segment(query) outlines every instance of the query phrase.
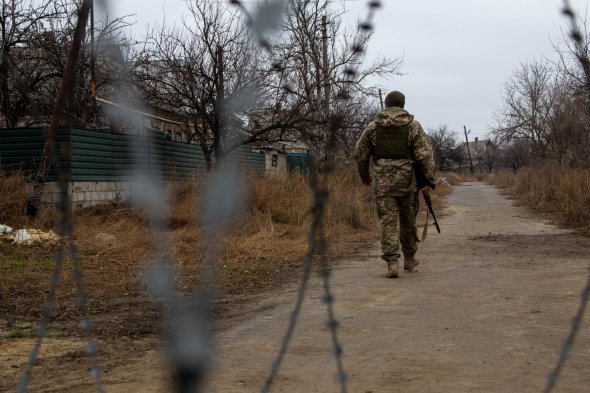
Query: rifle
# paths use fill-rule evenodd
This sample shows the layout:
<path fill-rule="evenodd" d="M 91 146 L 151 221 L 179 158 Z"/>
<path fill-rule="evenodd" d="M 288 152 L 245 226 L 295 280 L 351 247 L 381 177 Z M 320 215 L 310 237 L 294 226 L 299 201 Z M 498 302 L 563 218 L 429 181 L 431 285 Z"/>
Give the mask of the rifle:
<path fill-rule="evenodd" d="M 420 190 L 426 186 L 428 186 L 432 189 L 435 189 L 436 185 L 424 177 L 424 176 L 418 163 L 414 163 L 413 167 L 417 182 L 418 187 Z M 430 196 L 422 192 L 423 197 L 429 211 L 433 218 L 435 227 L 436 227 L 438 233 L 441 233 L 441 231 L 434 212 L 432 205 L 432 201 Z"/>

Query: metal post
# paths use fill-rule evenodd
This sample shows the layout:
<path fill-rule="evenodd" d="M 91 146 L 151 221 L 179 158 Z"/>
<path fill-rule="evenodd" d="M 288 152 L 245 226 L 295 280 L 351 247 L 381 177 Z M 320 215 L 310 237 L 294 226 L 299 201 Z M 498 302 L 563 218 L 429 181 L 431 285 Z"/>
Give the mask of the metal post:
<path fill-rule="evenodd" d="M 472 161 L 472 157 L 470 151 L 468 137 L 468 132 L 466 128 L 466 126 L 464 126 L 465 137 L 466 139 L 466 143 L 468 154 L 470 165 L 470 170 L 472 175 L 474 175 L 474 169 Z"/>

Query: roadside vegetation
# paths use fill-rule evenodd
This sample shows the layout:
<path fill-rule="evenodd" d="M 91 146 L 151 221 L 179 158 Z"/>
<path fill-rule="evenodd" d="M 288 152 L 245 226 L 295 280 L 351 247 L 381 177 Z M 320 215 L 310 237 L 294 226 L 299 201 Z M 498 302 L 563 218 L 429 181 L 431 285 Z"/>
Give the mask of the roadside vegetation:
<path fill-rule="evenodd" d="M 516 173 L 506 172 L 489 176 L 487 181 L 504 190 L 523 204 L 541 213 L 550 215 L 554 221 L 562 225 L 579 229 L 587 234 L 590 234 L 590 212 L 587 208 L 590 204 L 590 170 L 577 168 L 572 168 L 549 163 L 538 167 L 520 169 Z"/>
<path fill-rule="evenodd" d="M 570 24 L 568 34 L 554 41 L 555 60 L 542 59 L 521 64 L 502 87 L 503 101 L 496 114 L 497 125 L 492 133 L 502 144 L 501 154 L 506 167 L 512 167 L 511 171 L 502 172 L 489 176 L 487 181 L 503 189 L 523 204 L 543 214 L 550 215 L 555 222 L 590 234 L 590 212 L 587 208 L 590 202 L 590 42 L 587 19 L 577 17 L 575 12 L 567 4 L 564 12 Z"/>
<path fill-rule="evenodd" d="M 226 239 L 221 272 L 222 305 L 237 301 L 246 296 L 263 292 L 299 278 L 301 265 L 308 246 L 312 193 L 305 175 L 291 174 L 283 177 L 251 176 L 248 204 L 240 220 L 231 229 Z M 99 319 L 98 332 L 111 336 L 146 334 L 155 333 L 156 311 L 143 287 L 145 269 L 153 258 L 151 242 L 161 241 L 151 235 L 145 213 L 124 205 L 107 204 L 79 211 L 74 214 L 75 233 L 91 302 L 92 314 Z M 326 231 L 329 241 L 330 260 L 353 256 L 379 239 L 372 189 L 361 184 L 353 167 L 340 167 L 329 180 L 330 197 L 326 214 Z M 45 296 L 54 266 L 52 249 L 40 246 L 17 246 L 0 242 L 0 313 L 16 324 L 33 322 L 40 314 L 40 306 Z M 175 265 L 179 286 L 186 291 L 192 290 L 198 281 L 198 266 L 201 258 L 199 212 L 200 182 L 176 182 L 169 186 L 170 207 L 168 220 L 175 253 Z M 13 196 L 2 200 L 0 222 L 16 229 L 31 228 L 57 231 L 60 213 L 52 206 L 45 206 L 35 220 L 29 220 L 23 212 L 27 194 L 26 183 L 20 174 L 0 177 L 0 193 Z M 67 261 L 63 270 L 55 319 L 67 323 L 74 332 L 78 325 L 67 322 L 79 316 L 74 300 L 75 287 L 71 277 L 71 262 Z M 441 196 L 450 192 L 441 186 L 432 198 L 438 211 L 442 206 Z M 455 184 L 460 178 L 446 176 Z M 420 214 L 417 221 L 422 225 L 424 215 Z"/>
<path fill-rule="evenodd" d="M 226 296 L 250 295 L 272 288 L 299 277 L 299 268 L 307 248 L 312 194 L 305 175 L 294 174 L 282 177 L 250 177 L 250 196 L 242 217 L 227 236 L 221 279 L 222 294 Z M 77 211 L 74 217 L 76 240 L 81 252 L 82 263 L 94 314 L 102 315 L 113 323 L 99 323 L 99 329 L 111 330 L 116 335 L 137 332 L 153 332 L 153 318 L 144 318 L 146 311 L 153 316 L 155 312 L 142 288 L 142 277 L 151 257 L 151 242 L 159 242 L 150 233 L 145 213 L 124 205 L 109 204 Z M 330 258 L 349 256 L 378 238 L 372 191 L 361 184 L 352 168 L 342 168 L 328 181 L 331 194 L 326 216 L 326 230 L 330 243 Z M 0 269 L 3 278 L 0 283 L 0 313 L 15 322 L 32 320 L 40 316 L 40 307 L 49 285 L 49 278 L 53 268 L 53 250 L 39 246 L 18 246 L 0 242 Z M 170 184 L 169 222 L 179 285 L 186 291 L 193 289 L 198 279 L 197 273 L 200 258 L 199 186 L 199 181 Z M 45 206 L 35 220 L 29 220 L 23 212 L 27 194 L 26 183 L 20 174 L 0 177 L 0 193 L 12 196 L 1 200 L 0 222 L 16 229 L 25 228 L 57 230 L 59 215 L 55 207 Z M 67 263 L 62 274 L 56 319 L 66 321 L 78 314 L 73 300 L 75 289 Z"/>

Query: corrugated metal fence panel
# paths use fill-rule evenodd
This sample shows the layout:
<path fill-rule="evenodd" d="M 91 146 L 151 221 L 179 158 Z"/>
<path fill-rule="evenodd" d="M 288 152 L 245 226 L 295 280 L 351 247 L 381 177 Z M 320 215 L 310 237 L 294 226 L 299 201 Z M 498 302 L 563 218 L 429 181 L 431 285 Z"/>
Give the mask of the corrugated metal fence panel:
<path fill-rule="evenodd" d="M 137 174 L 182 179 L 188 178 L 206 171 L 205 161 L 200 147 L 180 142 L 166 141 L 161 131 L 150 130 L 144 135 L 135 135 L 108 133 L 102 133 L 91 130 L 72 130 L 73 161 L 72 166 L 72 180 L 106 181 L 129 180 Z"/>
<path fill-rule="evenodd" d="M 137 173 L 153 176 L 162 176 L 174 179 L 186 179 L 206 172 L 206 162 L 200 146 L 179 142 L 165 140 L 163 133 L 157 130 L 150 130 L 144 135 L 119 134 L 107 131 L 80 129 L 59 129 L 56 150 L 59 156 L 67 146 L 71 147 L 71 162 L 60 162 L 61 173 L 66 175 L 73 181 L 114 181 L 129 180 Z M 0 129 L 0 168 L 5 171 L 20 169 L 34 174 L 41 156 L 48 129 L 29 129 Z M 241 166 L 262 173 L 265 169 L 265 154 L 252 151 L 251 145 L 244 145 L 235 151 Z M 55 180 L 57 165 L 53 165 L 50 174 L 50 180 Z"/>
<path fill-rule="evenodd" d="M 47 133 L 47 129 L 43 128 L 25 128 L 21 129 L 0 129 L 0 169 L 4 171 L 11 171 L 20 170 L 31 178 L 35 175 L 43 150 Z M 63 133 L 59 133 L 56 142 L 56 151 L 58 155 L 63 155 L 69 136 Z M 53 165 L 49 173 L 49 180 L 53 181 L 57 179 L 56 165 Z M 67 173 L 70 167 L 69 162 L 62 162 L 58 165 Z"/>
<path fill-rule="evenodd" d="M 252 149 L 252 145 L 242 145 L 231 154 L 232 158 L 237 156 L 237 159 L 241 167 L 248 170 L 252 170 L 257 173 L 263 173 L 266 168 L 266 158 L 264 152 L 254 151 Z"/>
<path fill-rule="evenodd" d="M 62 131 L 70 135 L 72 149 L 71 178 L 74 181 L 114 181 L 118 179 L 113 155 L 114 147 L 114 139 L 113 134 L 107 131 L 103 132 L 93 130 L 71 129 Z"/>

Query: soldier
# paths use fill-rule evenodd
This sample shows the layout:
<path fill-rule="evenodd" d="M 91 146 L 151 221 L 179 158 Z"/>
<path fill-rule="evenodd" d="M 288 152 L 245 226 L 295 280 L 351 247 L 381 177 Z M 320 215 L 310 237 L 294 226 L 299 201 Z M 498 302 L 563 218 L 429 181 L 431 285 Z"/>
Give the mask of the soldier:
<path fill-rule="evenodd" d="M 412 115 L 403 109 L 405 105 L 405 97 L 401 92 L 392 91 L 385 98 L 385 109 L 378 113 L 373 121 L 368 124 L 357 143 L 355 155 L 362 183 L 368 186 L 373 182 L 369 172 L 369 159 L 373 157 L 374 169 L 376 205 L 382 231 L 382 257 L 388 264 L 387 278 L 397 278 L 399 269 L 398 260 L 400 256 L 399 247 L 400 241 L 404 257 L 404 269 L 411 272 L 420 262 L 414 257 L 417 250 L 417 240 L 414 208 L 418 202 L 418 189 L 414 170 L 419 170 L 426 180 L 433 184 L 435 168 L 428 139 L 421 126 Z M 427 186 L 421 190 L 428 195 L 432 189 Z"/>

